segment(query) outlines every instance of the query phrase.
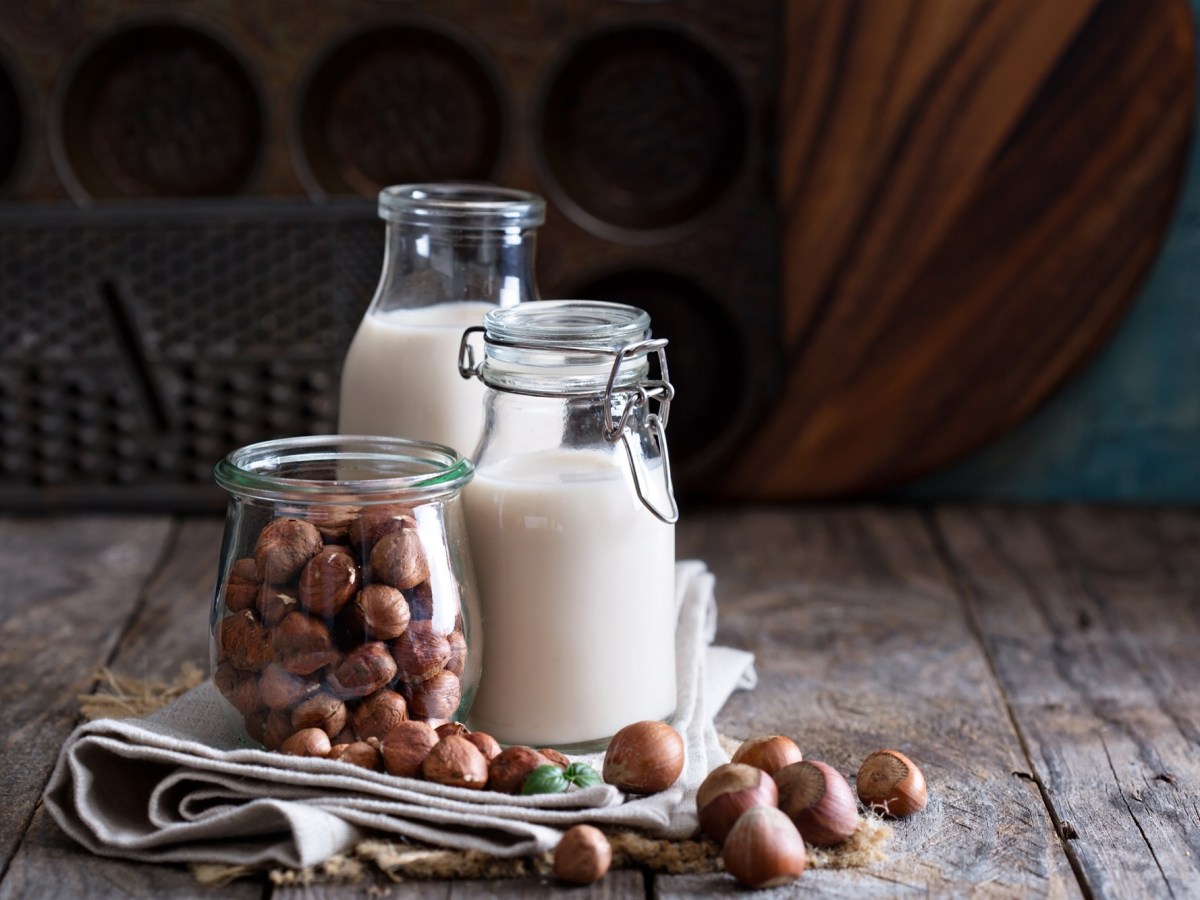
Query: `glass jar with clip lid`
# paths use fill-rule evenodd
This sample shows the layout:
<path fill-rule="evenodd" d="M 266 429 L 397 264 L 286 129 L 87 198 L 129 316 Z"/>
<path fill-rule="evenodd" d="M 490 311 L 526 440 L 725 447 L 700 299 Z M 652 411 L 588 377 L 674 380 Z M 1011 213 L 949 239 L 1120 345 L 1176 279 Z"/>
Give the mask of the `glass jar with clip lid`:
<path fill-rule="evenodd" d="M 476 477 L 463 493 L 488 649 L 470 724 L 503 742 L 556 747 L 571 753 L 601 748 L 623 726 L 642 719 L 672 720 L 676 706 L 675 657 L 674 523 L 677 517 L 665 431 L 672 396 L 663 339 L 652 338 L 648 313 L 632 306 L 589 301 L 547 301 L 488 311 L 483 326 L 464 332 L 458 362 L 462 376 L 480 379 L 487 388 L 485 429 L 476 451 Z M 478 335 L 482 333 L 483 359 L 476 363 Z M 659 370 L 652 378 L 651 357 Z"/>

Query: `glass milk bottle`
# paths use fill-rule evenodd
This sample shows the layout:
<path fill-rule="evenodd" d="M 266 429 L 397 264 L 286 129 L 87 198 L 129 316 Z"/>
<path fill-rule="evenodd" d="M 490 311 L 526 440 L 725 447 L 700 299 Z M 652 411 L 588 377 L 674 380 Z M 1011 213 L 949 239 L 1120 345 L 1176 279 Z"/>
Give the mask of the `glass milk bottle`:
<path fill-rule="evenodd" d="M 503 743 L 554 746 L 572 753 L 601 748 L 620 727 L 643 719 L 671 720 L 675 711 L 674 502 L 664 430 L 673 391 L 668 380 L 663 339 L 651 339 L 649 315 L 631 306 L 587 301 L 545 301 L 487 312 L 483 327 L 463 334 L 459 368 L 487 385 L 487 425 L 477 452 L 476 477 L 463 493 L 468 532 L 476 567 L 486 645 L 479 689 L 469 726 L 489 733 Z M 484 358 L 475 364 L 477 332 L 482 330 Z M 660 379 L 650 379 L 650 356 L 658 356 Z"/>
<path fill-rule="evenodd" d="M 386 435 L 435 442 L 470 456 L 482 432 L 484 385 L 461 378 L 455 364 L 463 328 L 480 325 L 487 310 L 537 299 L 534 270 L 535 228 L 544 221 L 544 201 L 534 194 L 486 185 L 462 184 L 428 184 L 387 187 L 379 195 L 379 215 L 387 222 L 385 259 L 381 281 L 348 351 L 342 374 L 338 431 L 344 434 Z"/>

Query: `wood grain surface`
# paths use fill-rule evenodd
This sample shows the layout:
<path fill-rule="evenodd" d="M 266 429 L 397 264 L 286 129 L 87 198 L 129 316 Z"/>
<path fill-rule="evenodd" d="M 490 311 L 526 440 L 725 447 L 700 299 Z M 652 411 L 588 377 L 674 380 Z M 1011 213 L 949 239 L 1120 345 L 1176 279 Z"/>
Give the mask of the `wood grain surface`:
<path fill-rule="evenodd" d="M 750 440 L 731 455 L 726 495 L 773 499 L 842 495 L 887 486 L 935 468 L 984 443 L 1030 413 L 1100 346 L 1124 313 L 1159 246 L 1179 189 L 1193 111 L 1193 30 L 1187 0 L 859 0 L 843 3 L 789 0 L 786 9 L 779 176 L 783 232 L 783 369 L 778 399 Z"/>
<path fill-rule="evenodd" d="M 734 694 L 717 718 L 718 729 L 732 738 L 778 731 L 796 735 L 809 758 L 823 759 L 850 776 L 869 750 L 896 745 L 919 762 L 930 784 L 930 805 L 921 815 L 895 823 L 885 862 L 858 870 L 809 870 L 797 884 L 762 896 L 964 896 L 1130 898 L 1194 895 L 1200 882 L 1200 762 L 1200 704 L 1194 688 L 1200 676 L 1200 511 L 1148 510 L 857 507 L 770 509 L 747 507 L 693 513 L 678 528 L 679 556 L 705 558 L 717 577 L 721 643 L 753 650 L 761 681 L 754 691 Z M 673 898 L 746 895 L 727 876 L 673 876 L 621 870 L 587 889 L 567 889 L 548 879 L 392 883 L 379 874 L 372 883 L 275 887 L 262 872 L 226 886 L 201 887 L 186 868 L 95 858 L 70 842 L 36 804 L 56 754 L 100 663 L 137 677 L 171 677 L 185 661 L 202 664 L 207 654 L 207 612 L 222 527 L 219 520 L 66 516 L 48 520 L 0 518 L 3 631 L 0 729 L 5 733 L 0 898 L 119 897 L 351 898 L 516 897 Z M 48 651 L 66 642 L 72 650 L 42 665 Z M 58 551 L 68 536 L 74 549 L 67 563 Z"/>

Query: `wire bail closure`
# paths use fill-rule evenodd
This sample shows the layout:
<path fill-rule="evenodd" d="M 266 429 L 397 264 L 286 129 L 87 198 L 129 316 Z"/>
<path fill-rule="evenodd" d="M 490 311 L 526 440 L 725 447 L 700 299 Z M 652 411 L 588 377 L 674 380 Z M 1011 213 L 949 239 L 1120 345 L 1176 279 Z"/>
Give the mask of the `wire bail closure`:
<path fill-rule="evenodd" d="M 470 326 L 463 331 L 458 356 L 458 373 L 465 379 L 478 378 L 482 381 L 483 359 L 477 362 L 470 338 L 474 333 L 485 333 L 485 343 L 516 349 L 536 351 L 556 351 L 611 355 L 614 361 L 604 389 L 604 436 L 607 443 L 623 442 L 638 500 L 657 518 L 667 524 L 676 524 L 680 515 L 674 494 L 669 455 L 665 432 L 675 391 L 670 381 L 665 349 L 668 342 L 666 338 L 654 338 L 625 345 L 618 350 L 612 350 L 568 344 L 519 342 L 486 337 L 485 326 Z M 643 489 L 640 465 L 631 443 L 635 433 L 631 425 L 639 408 L 647 409 L 644 425 L 662 457 L 663 476 L 669 508 L 664 512 L 657 507 Z M 661 378 L 641 380 L 632 390 L 618 391 L 617 382 L 623 365 L 628 361 L 650 353 L 657 354 Z M 501 390 L 533 396 L 590 396 L 585 392 L 558 393 L 526 391 L 505 387 Z M 619 419 L 614 418 L 613 409 L 623 400 Z M 650 410 L 651 400 L 659 402 L 657 411 Z"/>

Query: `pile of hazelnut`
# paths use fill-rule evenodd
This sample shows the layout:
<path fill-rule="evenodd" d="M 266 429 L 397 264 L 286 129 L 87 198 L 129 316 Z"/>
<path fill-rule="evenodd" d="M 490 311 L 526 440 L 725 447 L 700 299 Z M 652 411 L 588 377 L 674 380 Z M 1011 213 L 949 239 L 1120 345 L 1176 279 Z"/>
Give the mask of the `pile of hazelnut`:
<path fill-rule="evenodd" d="M 303 517 L 275 517 L 257 535 L 251 555 L 234 561 L 223 587 L 218 607 L 225 614 L 214 624 L 215 685 L 240 715 L 247 734 L 269 750 L 370 759 L 368 738 L 383 739 L 399 721 L 415 721 L 431 731 L 454 717 L 460 705 L 467 654 L 459 596 L 434 596 L 413 508 L 387 505 L 367 508 L 317 507 Z"/>
<path fill-rule="evenodd" d="M 804 759 L 798 746 L 787 736 L 771 735 L 748 740 L 742 744 L 729 762 L 711 771 L 698 790 L 696 800 L 701 829 L 721 846 L 725 869 L 739 882 L 750 887 L 771 887 L 791 882 L 803 873 L 807 860 L 806 843 L 823 848 L 843 843 L 853 835 L 860 824 L 855 794 L 845 777 L 827 763 Z M 926 806 L 927 790 L 923 774 L 902 752 L 882 749 L 869 755 L 859 768 L 856 780 L 857 795 L 865 807 L 885 815 L 904 816 L 920 811 Z"/>

